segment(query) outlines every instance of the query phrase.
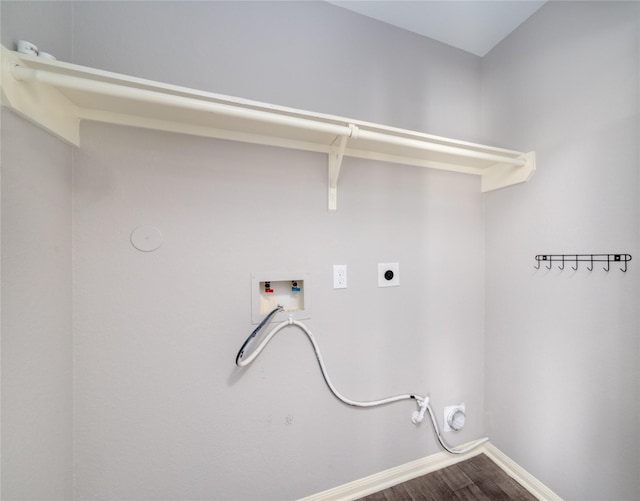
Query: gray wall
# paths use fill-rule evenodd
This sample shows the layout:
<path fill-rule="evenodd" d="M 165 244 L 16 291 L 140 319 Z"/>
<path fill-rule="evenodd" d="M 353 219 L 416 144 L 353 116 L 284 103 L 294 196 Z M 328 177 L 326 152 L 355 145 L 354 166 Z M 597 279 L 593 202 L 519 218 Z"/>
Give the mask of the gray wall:
<path fill-rule="evenodd" d="M 250 322 L 250 272 L 303 270 L 311 273 L 312 317 L 307 323 L 317 337 L 333 381 L 344 394 L 355 399 L 373 399 L 404 392 L 430 393 L 440 417 L 444 405 L 466 402 L 469 427 L 449 440 L 457 444 L 483 435 L 483 369 L 484 261 L 483 199 L 475 177 L 348 159 L 341 174 L 338 213 L 328 214 L 326 206 L 326 159 L 323 155 L 85 123 L 74 166 L 75 444 L 76 498 L 183 499 L 289 499 L 317 492 L 438 451 L 430 426 L 415 427 L 410 420 L 415 404 L 408 402 L 368 411 L 344 407 L 325 388 L 309 343 L 299 331 L 284 331 L 252 367 L 240 372 L 233 364 L 237 349 L 253 327 Z M 471 139 L 480 138 L 479 58 L 320 2 L 280 3 L 82 2 L 74 6 L 74 49 L 78 63 L 235 95 Z M 165 235 L 164 245 L 154 253 L 139 253 L 129 242 L 129 234 L 141 224 L 155 224 Z M 377 262 L 399 261 L 402 285 L 398 288 L 377 289 Z M 332 264 L 349 265 L 349 289 L 332 290 Z"/>
<path fill-rule="evenodd" d="M 639 347 L 638 260 L 640 222 L 639 213 L 639 8 L 638 2 L 550 2 L 483 59 L 483 98 L 486 140 L 505 143 L 515 148 L 533 148 L 537 151 L 538 170 L 529 184 L 486 195 L 487 252 L 486 389 L 487 430 L 494 444 L 568 500 L 640 499 Z M 567 264 L 565 271 L 533 268 L 535 254 L 623 252 L 634 255 L 626 275 L 613 265 L 607 274 L 598 263 L 590 273 L 583 263 L 575 273 Z"/>
<path fill-rule="evenodd" d="M 72 497 L 72 423 L 71 192 L 71 148 L 8 111 L 2 110 L 1 149 L 2 177 L 1 208 L 2 412 L 1 420 L 2 480 L 1 496 L 3 500 L 31 499 L 66 500 Z M 69 59 L 71 53 L 71 4 L 66 2 L 3 2 L 1 6 L 2 44 L 10 48 L 20 38 L 31 40 L 45 50 Z"/>

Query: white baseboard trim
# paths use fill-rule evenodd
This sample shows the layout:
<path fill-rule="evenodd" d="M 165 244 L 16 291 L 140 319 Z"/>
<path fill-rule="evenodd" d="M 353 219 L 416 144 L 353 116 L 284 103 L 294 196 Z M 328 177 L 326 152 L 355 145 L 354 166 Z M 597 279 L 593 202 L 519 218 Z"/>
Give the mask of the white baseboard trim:
<path fill-rule="evenodd" d="M 533 495 L 544 501 L 562 501 L 562 499 L 494 446 L 487 442 L 467 454 L 453 455 L 443 451 L 342 485 L 301 499 L 298 501 L 345 501 L 354 500 L 452 465 L 483 453 L 485 454 Z"/>

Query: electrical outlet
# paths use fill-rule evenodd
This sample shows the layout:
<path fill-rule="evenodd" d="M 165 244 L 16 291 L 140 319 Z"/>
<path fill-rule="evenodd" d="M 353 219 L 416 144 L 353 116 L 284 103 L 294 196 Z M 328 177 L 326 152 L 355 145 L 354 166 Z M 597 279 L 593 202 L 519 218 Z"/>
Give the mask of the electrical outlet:
<path fill-rule="evenodd" d="M 400 286 L 399 263 L 378 263 L 378 287 L 383 287 Z"/>
<path fill-rule="evenodd" d="M 347 288 L 347 265 L 333 265 L 333 289 L 342 289 Z"/>

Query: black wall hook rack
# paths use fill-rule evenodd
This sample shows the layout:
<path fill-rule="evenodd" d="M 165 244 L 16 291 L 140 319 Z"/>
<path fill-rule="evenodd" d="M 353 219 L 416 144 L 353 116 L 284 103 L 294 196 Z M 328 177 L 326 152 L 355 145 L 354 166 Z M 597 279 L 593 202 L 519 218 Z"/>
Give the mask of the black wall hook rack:
<path fill-rule="evenodd" d="M 594 268 L 594 263 L 601 262 L 605 262 L 608 264 L 602 269 L 605 271 L 610 271 L 611 263 L 623 263 L 624 267 L 619 268 L 622 272 L 627 272 L 627 264 L 633 257 L 629 254 L 544 254 L 540 255 L 536 255 L 535 259 L 537 263 L 533 268 L 540 269 L 542 262 L 549 271 L 553 267 L 553 263 L 560 263 L 558 267 L 561 271 L 565 269 L 565 263 L 572 263 L 571 269 L 577 272 L 580 262 L 590 263 L 586 268 L 591 272 Z"/>

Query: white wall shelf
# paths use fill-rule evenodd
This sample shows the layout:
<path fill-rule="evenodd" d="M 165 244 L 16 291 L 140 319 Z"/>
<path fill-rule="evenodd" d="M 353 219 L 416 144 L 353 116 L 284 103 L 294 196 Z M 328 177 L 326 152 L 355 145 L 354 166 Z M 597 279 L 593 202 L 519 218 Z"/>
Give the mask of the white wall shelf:
<path fill-rule="evenodd" d="M 328 201 L 330 210 L 336 210 L 338 180 L 343 159 L 347 156 L 439 169 L 481 176 L 481 191 L 488 191 L 527 181 L 535 171 L 535 155 L 456 140 L 334 116 L 309 112 L 170 85 L 10 51 L 2 47 L 2 72 L 0 81 L 2 104 L 73 145 L 80 146 L 79 128 L 81 120 L 88 120 L 181 133 L 326 153 L 328 157 Z"/>

